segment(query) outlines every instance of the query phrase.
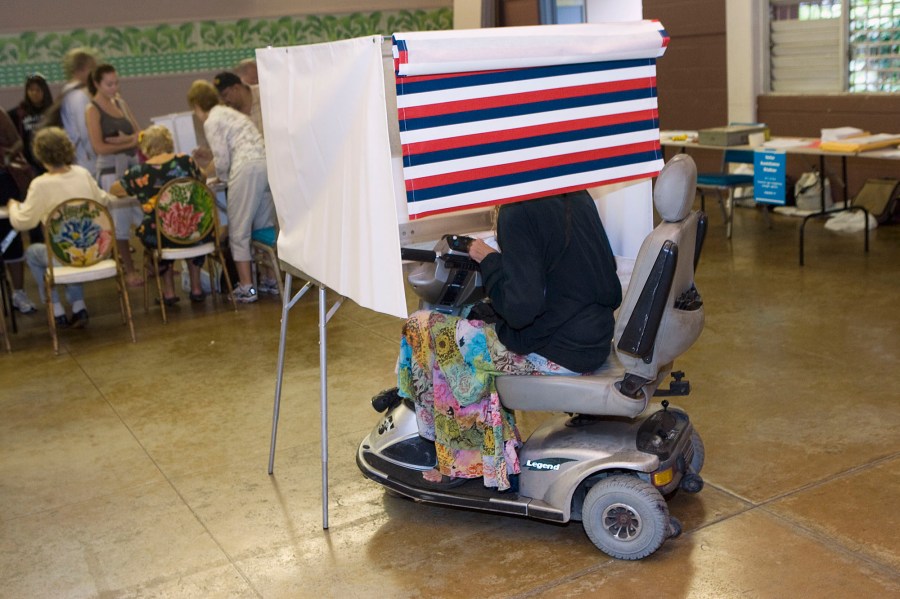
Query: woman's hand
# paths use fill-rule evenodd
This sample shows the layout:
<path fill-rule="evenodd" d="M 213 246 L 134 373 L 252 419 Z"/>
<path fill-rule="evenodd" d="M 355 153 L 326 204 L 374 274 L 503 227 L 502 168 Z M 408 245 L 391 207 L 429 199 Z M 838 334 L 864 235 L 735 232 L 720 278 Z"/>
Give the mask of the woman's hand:
<path fill-rule="evenodd" d="M 124 198 L 128 195 L 123 186 L 120 180 L 116 180 L 111 186 L 109 190 L 109 193 L 117 198 Z"/>
<path fill-rule="evenodd" d="M 104 138 L 104 141 L 109 144 L 122 146 L 129 145 L 136 145 L 136 136 L 134 135 L 125 134 L 121 131 L 119 131 L 116 136 L 108 137 Z"/>
<path fill-rule="evenodd" d="M 208 148 L 202 147 L 198 147 L 193 150 L 192 155 L 193 159 L 201 169 L 206 169 L 213 158 L 212 151 Z"/>
<path fill-rule="evenodd" d="M 483 241 L 483 240 L 476 238 L 471 242 L 468 251 L 468 253 L 471 258 L 478 263 L 481 263 L 486 256 L 492 253 L 496 253 L 498 252 Z"/>

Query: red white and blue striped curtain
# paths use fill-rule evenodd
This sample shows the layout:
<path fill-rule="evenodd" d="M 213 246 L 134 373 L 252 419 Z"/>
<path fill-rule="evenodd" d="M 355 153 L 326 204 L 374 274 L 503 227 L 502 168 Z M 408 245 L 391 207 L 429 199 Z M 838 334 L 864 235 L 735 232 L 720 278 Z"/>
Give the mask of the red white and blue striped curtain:
<path fill-rule="evenodd" d="M 521 200 L 657 175 L 663 164 L 659 138 L 655 66 L 669 39 L 658 21 L 638 22 L 643 36 L 639 49 L 623 51 L 615 39 L 603 38 L 604 52 L 578 54 L 559 50 L 550 58 L 540 55 L 541 37 L 517 38 L 508 45 L 514 58 L 508 62 L 518 67 L 526 44 L 534 66 L 441 73 L 451 67 L 430 65 L 416 70 L 414 44 L 400 34 L 394 34 L 394 47 L 399 126 L 409 218 Z M 495 45 L 482 62 L 477 59 L 477 42 L 461 50 L 476 55 L 476 60 L 463 60 L 466 66 L 496 65 L 503 60 Z M 610 24 L 603 31 L 620 31 L 635 46 L 633 30 Z M 528 30 L 551 30 L 554 37 L 558 26 Z M 450 38 L 446 55 L 451 54 L 454 40 Z"/>

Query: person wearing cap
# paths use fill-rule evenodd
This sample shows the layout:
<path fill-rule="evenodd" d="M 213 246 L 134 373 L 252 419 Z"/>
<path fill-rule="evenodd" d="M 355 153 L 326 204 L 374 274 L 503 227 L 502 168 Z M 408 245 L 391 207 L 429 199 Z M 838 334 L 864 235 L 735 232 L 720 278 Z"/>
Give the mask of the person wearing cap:
<path fill-rule="evenodd" d="M 248 116 L 260 132 L 264 136 L 259 89 L 259 85 L 247 85 L 233 72 L 222 72 L 215 76 L 213 82 L 225 105 L 234 109 Z"/>

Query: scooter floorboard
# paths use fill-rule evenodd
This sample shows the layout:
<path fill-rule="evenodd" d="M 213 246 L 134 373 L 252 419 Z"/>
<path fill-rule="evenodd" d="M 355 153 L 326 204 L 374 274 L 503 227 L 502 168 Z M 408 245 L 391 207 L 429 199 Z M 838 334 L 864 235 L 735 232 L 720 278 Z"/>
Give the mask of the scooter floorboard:
<path fill-rule="evenodd" d="M 393 491 L 417 501 L 501 513 L 527 516 L 531 498 L 524 498 L 511 491 L 501 492 L 484 486 L 482 478 L 472 478 L 461 483 L 455 482 L 445 486 L 425 481 L 421 471 L 416 471 L 401 467 L 386 461 L 371 453 L 363 451 L 358 456 L 361 469 L 367 477 Z M 379 472 L 387 476 L 382 477 Z"/>

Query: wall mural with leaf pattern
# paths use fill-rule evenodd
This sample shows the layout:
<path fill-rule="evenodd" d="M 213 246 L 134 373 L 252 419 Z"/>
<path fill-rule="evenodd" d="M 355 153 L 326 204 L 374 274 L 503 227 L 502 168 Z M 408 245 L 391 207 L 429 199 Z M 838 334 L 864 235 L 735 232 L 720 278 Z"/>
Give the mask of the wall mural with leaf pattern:
<path fill-rule="evenodd" d="M 59 32 L 25 32 L 15 35 L 0 36 L 0 87 L 21 86 L 29 75 L 39 72 L 51 82 L 62 82 L 64 77 L 60 60 L 72 47 L 85 46 L 95 49 L 103 59 L 114 64 L 121 76 L 142 76 L 229 69 L 242 59 L 254 56 L 254 49 L 269 46 L 289 46 L 338 40 L 377 34 L 389 35 L 398 31 L 444 30 L 452 28 L 452 9 L 447 7 L 431 10 L 408 10 L 345 14 L 288 16 L 272 19 L 242 19 L 235 21 L 208 21 L 136 27 L 130 26 L 81 29 Z"/>

